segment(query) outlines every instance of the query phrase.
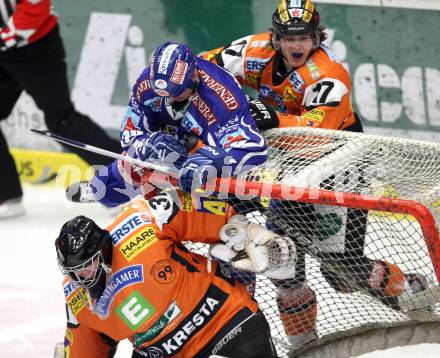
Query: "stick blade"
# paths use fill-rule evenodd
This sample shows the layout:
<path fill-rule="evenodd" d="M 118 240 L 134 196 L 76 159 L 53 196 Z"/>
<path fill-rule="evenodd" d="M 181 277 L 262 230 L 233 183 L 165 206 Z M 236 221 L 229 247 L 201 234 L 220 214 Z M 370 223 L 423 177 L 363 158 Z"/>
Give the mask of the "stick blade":
<path fill-rule="evenodd" d="M 32 128 L 30 128 L 30 132 L 31 131 L 37 134 L 45 136 L 49 136 L 50 138 L 51 134 L 50 131 L 46 130 L 40 130 Z"/>

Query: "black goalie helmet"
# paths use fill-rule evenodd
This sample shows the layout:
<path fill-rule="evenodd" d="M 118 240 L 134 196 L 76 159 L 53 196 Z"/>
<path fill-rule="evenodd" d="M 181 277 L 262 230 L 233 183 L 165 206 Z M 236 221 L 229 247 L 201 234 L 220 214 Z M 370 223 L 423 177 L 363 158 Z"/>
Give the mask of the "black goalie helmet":
<path fill-rule="evenodd" d="M 320 23 L 320 16 L 311 0 L 280 0 L 277 8 L 272 17 L 273 35 L 274 44 L 276 49 L 279 50 L 279 38 L 282 36 L 310 34 L 314 39 L 318 40 L 318 27 Z"/>
<path fill-rule="evenodd" d="M 58 263 L 62 273 L 68 276 L 76 286 L 87 288 L 94 298 L 98 297 L 105 287 L 106 279 L 106 272 L 110 272 L 112 257 L 112 243 L 110 235 L 107 231 L 102 229 L 92 220 L 84 216 L 78 216 L 65 223 L 62 227 L 59 235 L 55 242 L 57 254 Z"/>

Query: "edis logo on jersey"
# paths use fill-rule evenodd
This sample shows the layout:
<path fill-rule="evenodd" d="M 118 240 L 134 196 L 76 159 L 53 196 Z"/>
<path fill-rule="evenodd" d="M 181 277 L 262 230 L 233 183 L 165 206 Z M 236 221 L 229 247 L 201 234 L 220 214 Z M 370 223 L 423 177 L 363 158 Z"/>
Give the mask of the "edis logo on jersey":
<path fill-rule="evenodd" d="M 126 238 L 140 226 L 146 224 L 151 224 L 150 218 L 146 215 L 142 215 L 139 213 L 134 213 L 129 216 L 112 229 L 110 233 L 114 246 L 117 246 L 120 242 Z"/>
<path fill-rule="evenodd" d="M 138 291 L 132 291 L 134 292 L 116 308 L 116 313 L 127 326 L 134 330 L 138 328 L 156 312 L 156 308 L 150 304 Z"/>
<path fill-rule="evenodd" d="M 320 77 L 319 67 L 310 59 L 309 58 L 306 62 L 306 65 L 309 70 L 309 71 L 311 75 L 312 79 L 316 80 L 317 79 Z"/>
<path fill-rule="evenodd" d="M 130 261 L 158 240 L 155 231 L 153 227 L 149 226 L 142 229 L 138 232 L 130 237 L 121 245 L 119 249 L 120 251 L 128 261 Z"/>

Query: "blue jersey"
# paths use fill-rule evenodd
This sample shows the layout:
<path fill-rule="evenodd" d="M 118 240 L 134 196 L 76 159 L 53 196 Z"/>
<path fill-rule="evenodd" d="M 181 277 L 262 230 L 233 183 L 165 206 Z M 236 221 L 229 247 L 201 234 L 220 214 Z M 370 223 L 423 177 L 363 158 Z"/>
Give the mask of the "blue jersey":
<path fill-rule="evenodd" d="M 121 126 L 120 138 L 122 146 L 125 150 L 141 136 L 158 131 L 164 131 L 173 135 L 178 139 L 184 141 L 187 136 L 195 136 L 206 145 L 222 149 L 226 155 L 232 158 L 232 168 L 235 174 L 244 167 L 262 164 L 266 159 L 266 145 L 250 113 L 246 98 L 235 78 L 228 72 L 214 64 L 196 57 L 196 69 L 198 73 L 198 83 L 192 95 L 186 103 L 177 103 L 171 104 L 168 98 L 158 96 L 150 86 L 150 67 L 145 69 L 135 83 L 126 113 Z"/>

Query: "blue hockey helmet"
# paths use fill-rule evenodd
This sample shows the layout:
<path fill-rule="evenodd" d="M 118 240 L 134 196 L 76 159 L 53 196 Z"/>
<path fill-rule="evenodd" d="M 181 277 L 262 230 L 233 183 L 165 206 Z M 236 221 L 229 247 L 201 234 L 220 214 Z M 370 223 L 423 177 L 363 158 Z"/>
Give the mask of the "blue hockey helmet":
<path fill-rule="evenodd" d="M 150 61 L 150 83 L 153 89 L 159 96 L 166 97 L 177 97 L 187 89 L 192 87 L 194 84 L 192 79 L 195 68 L 195 58 L 190 49 L 186 44 L 182 44 L 170 42 L 165 42 L 156 49 Z"/>

